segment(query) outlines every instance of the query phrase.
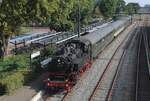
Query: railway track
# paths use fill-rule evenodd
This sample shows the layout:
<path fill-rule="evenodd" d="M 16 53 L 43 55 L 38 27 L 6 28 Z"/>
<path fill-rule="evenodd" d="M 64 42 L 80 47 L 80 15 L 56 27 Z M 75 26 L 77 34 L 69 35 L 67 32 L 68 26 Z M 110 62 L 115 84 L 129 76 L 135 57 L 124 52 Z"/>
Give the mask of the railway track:
<path fill-rule="evenodd" d="M 106 96 L 107 97 L 103 96 L 103 98 L 102 97 L 100 98 L 99 94 L 98 96 L 99 93 L 97 93 L 101 91 L 99 90 L 105 90 L 110 91 L 109 88 L 105 88 L 101 87 L 104 86 L 101 84 L 105 81 L 103 80 L 107 80 L 104 78 L 106 78 L 106 74 L 107 76 L 109 72 L 110 74 L 110 70 L 111 68 L 112 70 L 111 65 L 115 58 L 115 54 L 118 52 L 119 48 L 118 48 L 109 62 L 107 66 L 99 80 L 92 93 L 89 99 L 89 101 L 99 101 L 97 99 L 102 99 L 102 100 L 103 101 L 103 100 L 106 101 L 104 100 L 108 97 Z M 119 66 L 117 66 L 115 73 L 112 73 L 116 76 L 117 75 L 119 70 Z M 124 53 L 125 53 L 124 51 L 121 57 L 122 59 L 124 57 Z M 114 81 L 115 83 L 114 78 L 111 85 L 113 85 Z M 121 62 L 122 61 L 119 61 L 119 65 Z"/>
<path fill-rule="evenodd" d="M 146 24 L 144 34 L 143 32 L 144 43 L 146 51 L 146 55 L 148 67 L 149 73 L 150 75 L 150 59 L 149 61 L 150 57 L 149 53 L 150 51 L 150 43 L 149 38 L 150 40 L 150 33 L 149 35 L 150 29 L 150 23 L 147 22 L 150 20 L 146 21 Z M 148 18 L 147 17 L 147 19 L 148 19 Z"/>
<path fill-rule="evenodd" d="M 137 56 L 138 60 L 137 61 L 137 67 L 136 82 L 135 98 L 135 101 L 149 101 L 150 97 L 150 89 L 149 84 L 150 86 L 149 71 L 149 67 L 148 69 L 149 63 L 149 59 L 148 59 L 149 57 L 147 53 L 147 51 L 149 51 L 148 41 L 147 38 L 147 34 L 149 34 L 145 32 L 147 32 L 146 29 L 147 31 L 146 26 L 148 25 L 144 22 L 145 24 L 143 26 L 142 33 L 141 31 L 142 34 L 139 40 L 139 46 Z"/>
<path fill-rule="evenodd" d="M 112 99 L 111 100 L 112 96 L 112 92 L 114 88 L 115 90 L 115 85 L 117 78 L 119 74 L 120 68 L 125 56 L 126 52 L 125 48 L 124 50 L 123 48 L 121 53 L 123 54 L 119 57 L 121 58 L 116 59 L 116 57 L 118 53 L 121 49 L 122 46 L 124 46 L 123 43 L 125 41 L 126 37 L 123 42 L 122 40 L 122 43 L 120 44 L 115 52 L 111 58 L 108 64 L 100 78 L 91 95 L 89 98 L 89 101 L 111 101 Z M 132 38 L 135 38 L 138 32 L 138 30 L 136 30 L 135 34 L 130 35 L 130 39 L 129 37 L 130 40 L 127 41 L 128 43 L 132 41 Z M 117 62 L 119 63 L 115 62 L 115 63 L 119 65 L 111 66 L 114 65 L 114 61 L 119 61 Z M 106 81 L 108 86 L 106 87 L 103 82 L 104 82 Z M 102 94 L 99 92 L 103 92 L 104 93 L 105 90 L 105 96 L 103 93 L 103 95 L 99 95 Z M 108 80 L 106 79 L 110 79 L 109 82 L 108 84 Z M 108 74 L 110 75 L 108 78 Z"/>
<path fill-rule="evenodd" d="M 131 77 L 130 77 L 131 76 L 129 72 L 126 74 L 124 73 L 128 71 L 124 71 L 129 69 L 127 68 L 134 68 L 134 60 L 133 62 L 134 56 L 132 52 L 132 51 L 135 52 L 134 50 L 136 50 L 137 45 L 136 45 L 138 40 L 137 40 L 139 37 L 139 33 L 141 29 L 138 27 L 138 28 L 134 34 L 132 34 L 130 38 L 124 47 L 124 50 L 120 61 L 117 68 L 118 68 L 115 75 L 114 76 L 109 90 L 106 98 L 105 101 L 132 101 L 132 96 L 131 91 L 130 86 L 132 86 L 132 82 L 130 81 L 132 81 Z M 128 79 L 128 78 L 129 76 L 130 78 L 131 80 L 126 80 L 125 82 L 121 79 Z M 120 78 L 123 74 L 125 77 L 120 79 Z M 125 88 L 130 89 L 130 90 L 125 90 L 122 88 Z M 142 26 L 141 25 L 141 24 L 139 21 L 138 26 Z M 119 93 L 121 97 L 117 97 L 117 96 Z M 130 82 L 131 83 L 124 83 L 126 82 Z M 134 47 L 135 49 L 132 48 Z M 131 53 L 132 55 L 130 55 Z M 132 56 L 133 58 L 131 58 Z M 129 75 L 128 77 L 127 75 L 128 75 Z M 136 57 L 136 54 L 135 55 Z M 132 72 L 132 69 L 131 70 Z M 120 80 L 122 81 L 119 81 Z M 121 82 L 123 83 L 120 83 Z M 125 96 L 122 96 L 123 95 Z"/>
<path fill-rule="evenodd" d="M 57 94 L 53 96 L 48 97 L 43 101 L 64 101 L 64 100 L 67 95 L 67 93 L 62 93 L 64 94 Z"/>

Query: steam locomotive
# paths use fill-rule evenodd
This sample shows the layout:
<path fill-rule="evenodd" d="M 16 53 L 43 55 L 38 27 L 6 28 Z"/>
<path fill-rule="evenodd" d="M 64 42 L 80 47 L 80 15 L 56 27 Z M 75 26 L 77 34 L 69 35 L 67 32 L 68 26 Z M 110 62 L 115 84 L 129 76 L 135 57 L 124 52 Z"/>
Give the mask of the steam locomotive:
<path fill-rule="evenodd" d="M 71 40 L 63 45 L 55 54 L 55 55 L 49 63 L 48 66 L 48 74 L 44 81 L 45 87 L 46 89 L 57 88 L 62 88 L 68 91 L 72 88 L 73 85 L 75 85 L 79 78 L 82 74 L 85 71 L 89 68 L 91 67 L 92 63 L 93 60 L 96 59 L 99 53 L 116 37 L 130 24 L 130 18 L 128 17 L 124 17 L 116 21 L 114 21 L 103 27 L 97 27 L 95 30 L 91 31 L 87 34 L 78 38 Z"/>

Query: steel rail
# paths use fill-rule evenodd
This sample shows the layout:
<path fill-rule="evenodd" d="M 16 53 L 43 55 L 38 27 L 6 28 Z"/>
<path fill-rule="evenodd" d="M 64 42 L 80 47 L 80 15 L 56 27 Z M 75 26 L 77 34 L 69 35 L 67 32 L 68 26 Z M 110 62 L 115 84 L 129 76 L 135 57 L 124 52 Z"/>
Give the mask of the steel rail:
<path fill-rule="evenodd" d="M 137 69 L 136 72 L 137 70 L 136 75 L 136 84 L 135 87 L 136 85 L 135 92 L 135 101 L 138 101 L 138 91 L 139 87 L 138 89 L 139 85 L 139 68 L 140 56 L 141 48 L 140 48 L 142 40 L 142 35 L 139 35 L 139 40 L 138 38 L 139 42 L 137 56 L 137 66 L 136 64 Z M 142 30 L 143 30 L 143 29 L 142 28 Z"/>
<path fill-rule="evenodd" d="M 59 97 L 60 100 L 58 101 L 65 101 L 65 97 L 66 97 L 68 93 L 63 93 L 65 94 L 61 97 Z M 47 96 L 44 101 L 49 101 L 54 97 L 49 97 Z"/>
<path fill-rule="evenodd" d="M 95 93 L 99 86 L 102 81 L 103 78 L 105 74 L 109 68 L 112 61 L 112 60 L 117 52 L 119 48 L 119 46 L 115 51 L 115 52 L 111 58 L 107 65 L 100 78 L 98 81 L 98 82 L 95 87 L 92 93 L 89 98 L 89 101 L 92 101 L 92 99 L 95 94 Z"/>
<path fill-rule="evenodd" d="M 137 57 L 138 58 L 137 61 L 137 68 L 136 79 L 136 83 L 135 87 L 136 85 L 135 94 L 135 101 L 139 101 L 138 97 L 139 99 L 139 95 L 140 89 L 139 91 L 140 87 L 140 81 L 141 83 L 140 78 L 140 65 L 139 67 L 140 63 L 140 59 L 141 57 L 140 56 L 141 52 L 141 48 L 142 42 L 143 41 L 144 41 L 145 50 L 146 54 L 146 58 L 148 67 L 149 69 L 150 65 L 149 61 L 150 63 L 149 58 L 149 48 L 147 36 L 148 32 L 147 34 L 146 31 L 147 29 L 144 27 L 148 26 L 147 23 L 148 25 L 147 20 L 144 20 L 143 23 L 143 27 L 141 33 L 141 35 L 139 39 L 139 43 Z M 141 39 L 143 38 L 143 40 Z M 149 72 L 150 74 L 150 71 Z"/>
<path fill-rule="evenodd" d="M 150 73 L 150 60 L 149 62 L 150 57 L 149 53 L 150 51 L 149 46 L 147 33 L 145 31 L 143 34 L 144 39 L 144 43 L 146 51 L 146 56 L 148 65 L 149 75 Z M 147 24 L 146 25 L 147 27 Z"/>
<path fill-rule="evenodd" d="M 117 66 L 117 69 L 112 81 L 111 85 L 106 98 L 105 101 L 111 101 L 111 98 L 114 86 L 115 86 L 115 83 L 118 77 L 119 73 L 122 63 L 124 60 L 124 59 L 126 52 L 126 48 L 125 50 L 124 48 L 123 53 Z M 138 34 L 139 29 L 138 31 L 137 29 L 135 33 L 137 33 L 133 35 L 135 35 L 134 38 L 135 39 Z M 132 36 L 130 39 L 132 40 Z"/>
<path fill-rule="evenodd" d="M 65 101 L 65 99 L 68 94 L 69 93 L 66 93 L 61 100 L 61 101 Z"/>
<path fill-rule="evenodd" d="M 120 69 L 120 65 L 121 65 L 124 59 L 126 52 L 126 50 L 124 50 L 122 54 L 118 65 L 116 70 L 115 74 L 111 83 L 111 85 L 106 97 L 105 101 L 110 101 L 110 99 L 112 95 L 112 91 L 114 87 L 116 80 L 119 74 Z"/>

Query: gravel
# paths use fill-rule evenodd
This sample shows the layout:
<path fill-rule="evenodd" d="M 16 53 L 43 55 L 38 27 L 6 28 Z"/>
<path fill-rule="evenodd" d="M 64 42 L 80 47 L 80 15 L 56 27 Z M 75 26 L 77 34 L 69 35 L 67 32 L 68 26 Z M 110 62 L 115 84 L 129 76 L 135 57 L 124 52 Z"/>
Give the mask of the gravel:
<path fill-rule="evenodd" d="M 124 49 L 120 48 L 115 55 L 110 64 L 109 67 L 104 75 L 102 79 L 102 82 L 100 82 L 97 88 L 97 89 L 94 93 L 93 97 L 92 97 L 91 101 L 105 101 L 106 98 L 110 87 L 111 85 L 111 83 L 115 74 L 116 70 L 122 55 L 123 51 L 123 50 Z"/>
<path fill-rule="evenodd" d="M 137 48 L 137 38 L 135 38 L 135 35 L 134 35 L 130 43 L 127 47 L 124 47 L 124 48 L 126 51 L 125 57 L 123 63 L 122 61 L 121 69 L 119 73 L 119 75 L 117 79 L 117 81 L 115 85 L 115 89 L 112 92 L 112 101 L 134 101 L 135 87 L 134 89 L 135 83 L 135 76 L 136 64 Z"/>

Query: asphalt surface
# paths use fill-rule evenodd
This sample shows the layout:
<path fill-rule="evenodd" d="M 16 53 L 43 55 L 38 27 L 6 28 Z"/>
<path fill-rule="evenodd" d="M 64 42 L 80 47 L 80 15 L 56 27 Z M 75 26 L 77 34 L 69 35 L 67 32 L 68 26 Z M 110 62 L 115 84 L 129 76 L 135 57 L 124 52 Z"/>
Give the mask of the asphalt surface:
<path fill-rule="evenodd" d="M 38 88 L 41 88 L 42 84 L 41 83 L 44 77 L 44 75 L 41 75 L 37 80 L 33 81 L 34 82 L 21 88 L 15 91 L 14 94 L 2 96 L 0 97 L 0 101 L 30 101 L 35 94 L 41 89 Z"/>

